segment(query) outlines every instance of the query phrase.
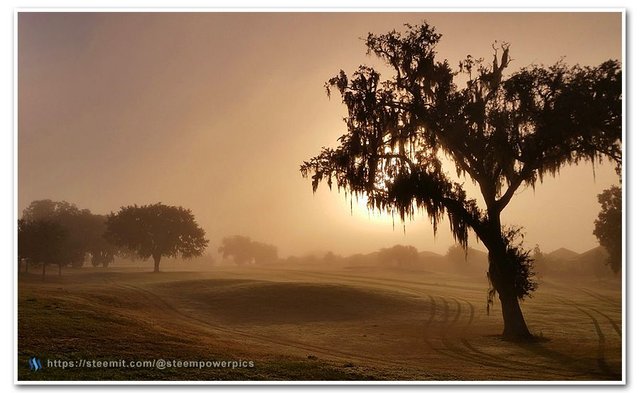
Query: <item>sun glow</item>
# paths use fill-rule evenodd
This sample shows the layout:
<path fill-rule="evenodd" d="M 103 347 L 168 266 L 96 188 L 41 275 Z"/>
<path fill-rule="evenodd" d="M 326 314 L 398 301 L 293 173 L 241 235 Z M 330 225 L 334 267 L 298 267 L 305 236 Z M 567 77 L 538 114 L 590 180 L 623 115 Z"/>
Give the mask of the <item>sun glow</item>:
<path fill-rule="evenodd" d="M 392 213 L 385 210 L 380 211 L 376 208 L 372 208 L 368 206 L 368 199 L 366 195 L 356 196 L 357 195 L 350 196 L 348 194 L 346 198 L 342 197 L 342 201 L 344 205 L 349 212 L 351 216 L 359 220 L 375 224 L 381 224 L 396 227 L 403 224 L 398 213 Z"/>
<path fill-rule="evenodd" d="M 381 210 L 368 206 L 368 197 L 365 195 L 353 195 L 341 193 L 335 196 L 340 200 L 340 203 L 351 216 L 363 222 L 392 226 L 395 228 L 401 227 L 409 222 L 418 220 L 427 214 L 418 208 L 415 202 L 413 204 L 413 217 L 405 217 L 406 222 L 404 224 L 398 212 L 390 212 L 384 209 Z M 476 199 L 482 207 L 483 204 L 479 188 L 470 178 L 457 175 L 454 162 L 439 151 L 438 156 L 441 162 L 443 173 L 453 181 L 463 184 L 469 199 Z M 387 177 L 385 181 L 392 180 Z M 381 181 L 381 189 L 384 188 Z"/>

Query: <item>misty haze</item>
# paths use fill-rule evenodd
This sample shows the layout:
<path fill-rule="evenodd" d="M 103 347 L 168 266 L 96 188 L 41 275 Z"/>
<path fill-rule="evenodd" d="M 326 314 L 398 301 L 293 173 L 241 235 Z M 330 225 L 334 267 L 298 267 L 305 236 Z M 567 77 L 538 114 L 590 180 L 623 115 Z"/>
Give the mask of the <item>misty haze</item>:
<path fill-rule="evenodd" d="M 442 381 L 621 381 L 623 377 L 622 281 L 626 272 L 622 249 L 623 122 L 622 117 L 622 14 L 613 12 L 519 13 L 152 13 L 20 12 L 18 18 L 18 261 L 18 380 L 23 381 L 351 380 Z"/>

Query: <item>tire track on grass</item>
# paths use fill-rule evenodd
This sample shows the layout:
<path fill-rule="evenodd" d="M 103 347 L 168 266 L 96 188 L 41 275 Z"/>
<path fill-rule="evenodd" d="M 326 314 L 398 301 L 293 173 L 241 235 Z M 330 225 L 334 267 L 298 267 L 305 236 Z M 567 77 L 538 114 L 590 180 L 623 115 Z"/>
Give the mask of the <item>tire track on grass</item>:
<path fill-rule="evenodd" d="M 440 337 L 434 339 L 439 339 L 446 349 L 442 349 L 437 347 L 432 343 L 427 331 L 425 331 L 424 340 L 431 349 L 440 354 L 447 357 L 479 365 L 520 372 L 522 369 L 504 365 L 510 361 L 509 359 L 496 357 L 489 359 L 485 356 L 469 349 L 465 349 L 455 345 L 448 336 L 448 330 L 458 322 L 461 315 L 461 305 L 457 298 L 450 298 L 457 305 L 455 314 L 450 323 L 451 313 L 451 308 L 445 297 L 439 296 L 443 306 L 443 318 L 435 323 L 442 325 L 440 329 Z M 435 317 L 437 305 L 433 296 L 418 291 L 414 289 L 405 288 L 401 288 L 393 284 L 402 283 L 418 284 L 417 282 L 401 280 L 345 275 L 326 274 L 314 272 L 304 272 L 302 273 L 315 278 L 324 278 L 339 277 L 341 280 L 361 284 L 374 284 L 374 285 L 410 293 L 417 293 L 423 296 L 426 295 L 430 297 L 433 310 L 425 327 L 433 324 Z M 465 300 L 469 308 L 469 318 L 465 326 L 468 327 L 473 323 L 475 316 L 475 308 L 469 301 Z M 522 362 L 521 365 L 529 367 L 530 364 Z M 544 367 L 539 368 L 546 371 L 549 370 Z"/>
<path fill-rule="evenodd" d="M 456 311 L 452 321 L 449 325 L 449 327 L 453 327 L 458 321 L 460 317 L 461 313 L 461 305 L 459 301 L 455 298 L 451 297 L 453 298 L 451 298 L 456 305 Z"/>
<path fill-rule="evenodd" d="M 495 362 L 487 362 L 486 359 L 480 359 L 466 350 L 460 348 L 456 348 L 452 342 L 446 337 L 446 332 L 459 320 L 461 313 L 461 307 L 460 303 L 457 299 L 451 298 L 460 307 L 456 307 L 456 311 L 452 318 L 449 303 L 446 298 L 442 296 L 438 296 L 442 303 L 442 317 L 438 320 L 434 322 L 437 311 L 437 303 L 434 297 L 419 290 L 408 288 L 399 288 L 396 283 L 400 280 L 392 280 L 373 278 L 362 278 L 351 276 L 340 275 L 340 279 L 344 282 L 349 282 L 359 284 L 368 284 L 391 289 L 402 292 L 427 296 L 431 299 L 431 306 L 432 310 L 428 319 L 424 326 L 426 327 L 435 324 L 439 325 L 440 336 L 436 338 L 449 350 L 444 350 L 433 345 L 429 336 L 429 332 L 425 331 L 423 341 L 434 351 L 444 356 L 485 366 L 489 365 L 498 368 L 519 371 L 519 369 L 511 368 Z M 302 275 L 306 275 L 315 278 L 319 278 L 330 279 L 339 275 L 310 272 L 302 272 Z M 472 304 L 467 301 L 470 309 L 470 317 L 467 326 L 472 323 L 475 315 L 475 310 Z"/>
<path fill-rule="evenodd" d="M 458 321 L 461 310 L 458 306 L 452 323 L 447 323 L 449 318 L 449 310 L 448 303 L 444 297 L 440 297 L 443 302 L 444 308 L 444 317 L 442 323 L 445 329 L 441 330 L 441 334 L 439 338 L 446 350 L 440 349 L 432 345 L 430 346 L 440 354 L 454 359 L 479 365 L 514 371 L 521 371 L 521 370 L 502 364 L 493 360 L 488 360 L 485 358 L 479 357 L 468 351 L 457 346 L 449 339 L 448 334 L 449 329 Z M 461 304 L 456 300 L 458 299 L 450 298 L 453 300 L 459 305 Z M 469 325 L 469 321 L 464 328 Z"/>
<path fill-rule="evenodd" d="M 594 373 L 592 371 L 585 371 L 563 370 L 564 372 L 551 371 L 548 367 L 509 359 L 485 353 L 472 346 L 466 339 L 460 339 L 461 344 L 465 348 L 456 347 L 446 335 L 447 329 L 443 329 L 440 339 L 446 349 L 437 348 L 432 342 L 427 330 L 422 338 L 429 348 L 441 355 L 454 359 L 475 364 L 513 371 L 521 373 L 533 369 L 565 379 Z M 427 328 L 435 323 L 446 325 L 450 318 L 449 304 L 444 297 L 439 296 L 444 307 L 442 320 L 435 322 L 437 304 L 433 296 L 422 292 L 427 287 L 434 286 L 427 283 L 412 281 L 381 278 L 317 272 L 302 272 L 291 270 L 299 276 L 304 276 L 329 280 L 337 278 L 344 282 L 359 284 L 367 284 L 392 289 L 397 292 L 411 293 L 429 297 L 431 302 L 431 312 L 423 327 Z M 469 301 L 463 300 L 469 307 L 469 318 L 465 327 L 469 327 L 473 322 L 475 317 L 475 308 Z M 420 290 L 398 287 L 398 283 L 412 284 L 424 288 Z M 456 313 L 453 317 L 454 321 L 448 324 L 451 328 L 460 317 L 456 308 Z M 504 364 L 519 364 L 518 369 Z M 451 298 L 455 303 L 460 304 L 457 299 Z M 474 290 L 465 286 L 464 290 Z M 437 287 L 447 287 L 438 284 Z"/>
<path fill-rule="evenodd" d="M 617 373 L 613 373 L 611 369 L 607 363 L 605 357 L 605 347 L 606 339 L 600 325 L 595 317 L 590 313 L 576 303 L 558 296 L 555 296 L 555 299 L 559 302 L 572 307 L 576 309 L 588 317 L 591 321 L 594 327 L 596 334 L 598 338 L 597 355 L 596 363 L 602 372 L 607 375 L 617 375 Z"/>
<path fill-rule="evenodd" d="M 541 365 L 509 359 L 491 354 L 483 351 L 475 347 L 465 338 L 460 338 L 462 345 L 470 351 L 479 356 L 493 362 L 507 362 L 525 367 L 525 369 L 532 369 L 532 368 L 540 370 L 547 374 L 551 374 L 556 376 L 560 376 L 564 378 L 579 377 L 587 375 L 594 375 L 594 371 L 578 368 L 570 368 L 572 369 L 563 368 L 557 371 L 550 370 L 548 365 Z M 593 310 L 609 320 L 609 321 L 619 334 L 619 328 L 609 316 L 596 310 Z M 604 374 L 608 376 L 617 374 L 605 371 Z M 467 302 L 471 308 L 470 314 L 473 315 L 473 307 L 467 300 Z M 605 370 L 609 369 L 605 362 Z M 601 374 L 596 372 L 596 375 Z M 470 325 L 471 321 L 467 324 Z M 598 330 L 600 327 L 598 324 Z M 599 331 L 602 332 L 601 328 Z"/>
<path fill-rule="evenodd" d="M 428 295 L 430 299 L 430 309 L 429 316 L 423 325 L 425 329 L 429 327 L 435 318 L 436 312 L 436 302 L 434 297 L 430 295 Z"/>
<path fill-rule="evenodd" d="M 620 327 L 611 317 L 604 313 L 598 310 L 591 307 L 589 307 L 590 310 L 602 316 L 606 319 L 608 320 L 608 321 L 619 336 L 621 337 L 621 329 Z"/>
<path fill-rule="evenodd" d="M 441 337 L 443 344 L 451 352 L 445 354 L 465 361 L 469 361 L 476 364 L 514 371 L 526 371 L 521 368 L 513 367 L 514 364 L 530 369 L 533 365 L 529 363 L 503 358 L 485 353 L 475 348 L 464 338 L 457 338 L 466 350 L 455 345 L 457 344 L 449 339 L 448 330 Z M 461 314 L 461 305 L 458 299 L 452 297 L 451 300 L 457 304 L 456 312 L 451 323 L 447 324 L 449 328 L 453 327 L 458 321 Z M 467 331 L 474 318 L 475 312 L 475 308 L 470 302 L 466 301 L 469 307 L 469 319 L 462 329 L 463 334 Z M 448 313 L 447 301 L 441 297 L 445 305 L 445 309 Z M 543 370 L 548 371 L 547 367 L 536 367 Z M 447 319 L 445 317 L 445 324 Z"/>
<path fill-rule="evenodd" d="M 465 338 L 457 338 L 464 349 L 456 345 L 457 343 L 451 340 L 449 336 L 450 328 L 454 327 L 459 320 L 462 313 L 461 303 L 457 298 L 449 297 L 456 305 L 456 311 L 451 322 L 448 323 L 450 312 L 449 304 L 444 297 L 440 297 L 443 303 L 444 313 L 442 324 L 446 326 L 445 330 L 441 330 L 440 340 L 447 350 L 438 349 L 431 345 L 431 348 L 435 350 L 439 353 L 448 357 L 484 366 L 488 366 L 496 368 L 519 372 L 526 371 L 521 368 L 513 367 L 509 364 L 516 364 L 529 369 L 534 365 L 525 362 L 515 361 L 497 356 L 490 355 L 476 349 Z M 469 318 L 466 324 L 462 328 L 462 333 L 466 332 L 473 321 L 475 316 L 475 308 L 470 302 L 465 300 L 469 308 Z M 540 366 L 539 369 L 549 372 L 548 368 Z M 566 374 L 560 374 L 552 372 L 552 374 L 566 376 Z"/>
<path fill-rule="evenodd" d="M 511 369 L 508 367 L 504 367 L 502 364 L 489 361 L 488 363 L 485 359 L 480 359 L 472 354 L 455 346 L 455 344 L 451 342 L 448 336 L 448 331 L 458 321 L 461 310 L 460 307 L 457 308 L 456 313 L 451 323 L 449 323 L 449 304 L 444 297 L 440 297 L 443 303 L 444 316 L 442 321 L 440 321 L 443 327 L 440 331 L 441 333 L 439 339 L 448 351 L 439 350 L 432 346 L 436 350 L 442 354 L 456 359 L 483 365 L 488 365 L 493 367 Z M 460 306 L 460 304 L 455 298 L 450 298 L 453 300 Z"/>
<path fill-rule="evenodd" d="M 470 310 L 469 313 L 469 319 L 467 325 L 468 326 L 470 326 L 472 323 L 474 319 L 475 311 L 475 307 L 469 301 L 465 300 L 464 300 L 468 305 Z"/>
<path fill-rule="evenodd" d="M 577 372 L 570 370 L 561 370 L 567 372 L 558 372 L 549 370 L 548 366 L 544 366 L 506 358 L 490 354 L 480 350 L 472 345 L 468 340 L 464 338 L 465 334 L 462 334 L 463 338 L 459 338 L 461 345 L 471 352 L 474 356 L 465 356 L 466 352 L 462 352 L 452 343 L 447 338 L 445 343 L 450 350 L 455 351 L 468 360 L 472 357 L 477 364 L 488 365 L 495 367 L 516 371 L 523 371 L 533 368 L 546 373 L 567 378 L 567 373 L 572 374 L 569 376 L 580 376 L 587 373 L 581 372 Z M 467 332 L 473 320 L 475 315 L 475 308 L 470 302 L 465 300 L 469 308 L 469 320 L 463 328 L 463 333 Z M 460 306 L 459 302 L 456 298 L 452 298 L 456 303 Z M 515 365 L 520 366 L 520 368 L 510 366 Z M 460 308 L 458 308 L 457 313 L 460 313 Z M 505 365 L 506 361 L 509 365 Z M 458 316 L 456 314 L 456 321 Z"/>
<path fill-rule="evenodd" d="M 617 308 L 621 309 L 621 303 L 611 298 L 591 290 L 589 290 L 585 288 L 579 288 L 579 290 L 588 295 L 596 299 L 604 302 Z"/>
<path fill-rule="evenodd" d="M 380 285 L 393 288 L 397 290 L 399 287 L 390 285 L 387 283 L 402 283 L 416 285 L 423 287 L 428 287 L 432 286 L 448 288 L 458 288 L 468 290 L 474 290 L 471 288 L 442 285 L 404 280 L 370 277 L 339 274 L 334 274 L 318 272 L 313 272 L 311 276 L 326 278 L 330 277 L 334 277 L 357 283 L 366 283 Z M 442 337 L 444 340 L 443 344 L 451 351 L 459 351 L 454 355 L 447 351 L 437 348 L 432 345 L 429 346 L 439 353 L 450 357 L 454 357 L 460 360 L 464 360 L 482 364 L 487 364 L 484 362 L 479 363 L 477 357 L 483 358 L 482 351 L 471 349 L 474 347 L 467 341 L 470 347 L 463 351 L 453 346 L 448 337 Z M 551 374 L 547 366 L 538 366 L 524 362 L 519 362 L 523 367 L 532 368 L 537 368 Z M 594 374 L 594 372 L 589 370 L 574 371 L 572 370 L 565 370 L 575 376 Z M 449 305 L 443 297 L 439 297 L 443 300 L 445 308 L 445 314 L 444 323 L 448 322 L 449 315 L 448 311 Z M 500 357 L 487 354 L 483 356 L 492 357 L 493 362 L 498 361 L 511 362 L 510 359 Z M 604 366 L 605 375 L 613 375 L 607 372 L 608 366 L 600 361 L 598 366 Z M 619 306 L 607 298 L 601 299 L 612 305 Z M 467 301 L 470 307 L 471 315 L 475 312 L 474 307 Z M 503 364 L 498 364 L 492 363 L 495 367 L 506 368 Z M 468 326 L 472 323 L 472 318 L 469 319 Z M 560 375 L 567 378 L 566 374 L 562 374 L 554 373 Z M 402 290 L 407 290 L 403 287 Z"/>
<path fill-rule="evenodd" d="M 443 320 L 439 322 L 445 327 L 449 319 L 449 307 L 448 303 L 444 297 L 440 296 L 440 298 L 443 303 L 443 310 L 444 315 L 443 316 Z"/>

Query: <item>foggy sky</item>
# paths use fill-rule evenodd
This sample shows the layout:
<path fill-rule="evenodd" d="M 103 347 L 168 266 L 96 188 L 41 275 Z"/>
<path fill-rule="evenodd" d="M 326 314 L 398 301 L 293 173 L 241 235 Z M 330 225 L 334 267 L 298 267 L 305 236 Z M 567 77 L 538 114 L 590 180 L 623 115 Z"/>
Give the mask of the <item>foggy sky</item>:
<path fill-rule="evenodd" d="M 65 200 L 96 213 L 107 214 L 123 205 L 161 202 L 190 208 L 207 233 L 214 251 L 224 235 L 241 234 L 278 246 L 281 256 L 329 249 L 341 254 L 372 251 L 395 244 L 411 244 L 422 250 L 444 252 L 453 243 L 445 221 L 435 238 L 426 217 L 418 215 L 414 223 L 392 225 L 390 217 L 369 214 L 357 201 L 351 214 L 349 198 L 322 185 L 316 195 L 298 170 L 302 161 L 317 154 L 322 146 L 333 146 L 346 129 L 341 119 L 347 114 L 336 95 L 329 100 L 322 85 L 342 68 L 349 74 L 360 64 L 381 64 L 365 54 L 363 38 L 368 32 L 381 33 L 427 19 L 443 35 L 437 54 L 455 64 L 469 54 L 490 59 L 493 40 L 510 42 L 513 60 L 507 71 L 531 64 L 551 64 L 563 58 L 569 64 L 596 65 L 610 58 L 621 59 L 621 17 L 620 13 L 526 14 L 500 13 L 283 13 L 20 13 L 18 23 L 18 212 L 35 199 Z M 599 210 L 596 195 L 618 181 L 611 164 L 594 167 L 588 164 L 563 169 L 557 178 L 546 177 L 534 190 L 520 191 L 503 214 L 503 223 L 524 225 L 529 247 L 538 243 L 545 252 L 564 246 L 582 252 L 598 245 L 592 227 Z"/>

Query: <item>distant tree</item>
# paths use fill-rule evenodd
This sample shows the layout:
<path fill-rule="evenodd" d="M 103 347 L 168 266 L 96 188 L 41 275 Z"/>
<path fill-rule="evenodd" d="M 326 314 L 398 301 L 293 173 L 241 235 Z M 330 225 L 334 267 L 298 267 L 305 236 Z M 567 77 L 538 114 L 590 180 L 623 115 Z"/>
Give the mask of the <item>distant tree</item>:
<path fill-rule="evenodd" d="M 21 265 L 23 262 L 25 266 L 25 272 L 28 273 L 29 269 L 29 262 L 28 258 L 32 252 L 31 248 L 32 246 L 31 233 L 29 233 L 30 228 L 27 227 L 28 222 L 22 219 L 18 219 L 17 224 L 17 255 L 18 271 L 20 271 Z"/>
<path fill-rule="evenodd" d="M 467 250 L 462 246 L 458 244 L 454 244 L 449 247 L 444 257 L 450 262 L 458 264 L 464 263 L 467 259 L 468 255 L 467 254 Z"/>
<path fill-rule="evenodd" d="M 85 229 L 87 240 L 87 250 L 90 256 L 91 264 L 94 266 L 98 266 L 107 267 L 110 263 L 114 261 L 116 254 L 123 254 L 115 245 L 108 241 L 105 236 L 107 227 L 107 216 L 101 215 L 93 215 L 87 220 Z"/>
<path fill-rule="evenodd" d="M 223 258 L 232 258 L 236 264 L 241 266 L 250 263 L 252 260 L 253 256 L 251 244 L 252 242 L 250 238 L 245 236 L 235 235 L 237 236 L 226 237 L 222 239 L 222 245 L 218 248 L 218 252 L 221 253 Z"/>
<path fill-rule="evenodd" d="M 46 273 L 46 266 L 50 264 L 54 264 L 58 265 L 60 275 L 65 259 L 65 252 L 64 248 L 67 242 L 67 234 L 65 230 L 59 223 L 43 219 L 33 220 L 19 219 L 17 227 L 18 231 L 18 262 L 24 261 L 27 273 L 29 264 L 40 264 L 42 268 L 43 279 Z"/>
<path fill-rule="evenodd" d="M 323 262 L 327 264 L 333 264 L 341 260 L 342 258 L 338 255 L 331 251 L 329 251 L 325 253 L 322 259 Z"/>
<path fill-rule="evenodd" d="M 267 264 L 277 262 L 278 258 L 278 254 L 277 247 L 273 245 L 256 242 L 252 242 L 253 253 L 253 257 L 256 264 Z"/>
<path fill-rule="evenodd" d="M 595 227 L 593 234 L 598 238 L 600 245 L 604 247 L 609 254 L 607 263 L 616 274 L 620 272 L 622 260 L 622 189 L 618 186 L 613 186 L 598 195 L 598 201 L 601 206 L 601 210 L 595 222 Z"/>
<path fill-rule="evenodd" d="M 158 203 L 150 205 L 122 207 L 117 213 L 111 213 L 107 218 L 106 224 L 107 228 L 105 236 L 107 240 L 119 247 L 127 249 L 143 259 L 152 257 L 154 261 L 154 272 L 159 272 L 159 265 L 162 257 L 174 257 L 179 255 L 185 258 L 189 258 L 202 255 L 208 243 L 203 229 L 197 224 L 191 211 L 182 207 L 169 206 Z"/>
<path fill-rule="evenodd" d="M 489 251 L 490 293 L 498 293 L 501 303 L 505 337 L 523 339 L 531 337 L 518 302 L 536 289 L 528 251 L 522 250 L 519 230 L 502 226 L 501 214 L 521 186 L 533 186 L 546 175 L 555 175 L 561 167 L 587 160 L 598 162 L 607 158 L 621 164 L 621 67 L 619 61 L 609 60 L 596 67 L 569 66 L 560 63 L 547 67 L 533 65 L 506 76 L 505 71 L 511 61 L 509 44 L 494 45 L 492 65 L 470 56 L 459 63 L 459 71 L 454 73 L 448 60 L 436 61 L 436 47 L 441 37 L 432 26 L 424 23 L 417 26 L 408 25 L 405 32 L 392 31 L 381 35 L 369 34 L 365 42 L 369 52 L 381 59 L 391 68 L 391 80 L 382 80 L 381 74 L 372 67 L 360 66 L 350 79 L 343 70 L 326 84 L 327 92 L 337 89 L 348 111 L 345 119 L 347 131 L 340 139 L 338 148 L 323 148 L 318 156 L 304 162 L 300 168 L 303 176 L 311 178 L 314 192 L 322 181 L 367 199 L 369 208 L 394 212 L 403 220 L 413 219 L 416 208 L 429 216 L 435 231 L 442 219 L 447 217 L 454 239 L 466 248 L 472 230 Z M 480 189 L 484 204 L 469 198 L 460 177 L 467 178 Z M 454 162 L 457 177 L 450 175 L 442 161 L 443 157 Z"/>
<path fill-rule="evenodd" d="M 92 241 L 94 216 L 88 209 L 80 209 L 75 205 L 65 201 L 56 202 L 49 199 L 33 201 L 23 212 L 22 218 L 26 221 L 48 221 L 56 223 L 62 227 L 66 233 L 64 246 L 62 248 L 63 259 L 62 265 L 70 265 L 77 268 L 82 266 Z"/>
<path fill-rule="evenodd" d="M 486 266 L 488 261 L 487 254 L 484 252 L 471 247 L 464 247 L 459 244 L 455 244 L 450 246 L 445 255 L 445 259 L 454 269 L 456 273 L 467 275 L 477 275 L 486 272 Z"/>
<path fill-rule="evenodd" d="M 203 263 L 203 264 L 211 266 L 216 265 L 217 262 L 215 257 L 212 254 L 208 253 L 199 258 L 199 262 Z"/>
<path fill-rule="evenodd" d="M 27 221 L 46 220 L 50 220 L 55 217 L 78 214 L 81 211 L 74 204 L 64 201 L 53 201 L 49 199 L 45 199 L 43 200 L 36 200 L 31 202 L 23 211 L 22 218 Z"/>
<path fill-rule="evenodd" d="M 90 255 L 92 264 L 105 266 L 112 261 L 117 250 L 115 246 L 107 241 L 104 235 L 106 228 L 106 216 L 92 214 L 88 209 L 80 209 L 75 205 L 65 201 L 56 202 L 48 199 L 33 201 L 23 212 L 23 219 L 28 222 L 43 221 L 55 222 L 63 228 L 66 234 L 65 243 L 61 249 L 63 259 L 62 265 L 70 265 L 77 268 L 82 266 L 88 254 Z"/>
<path fill-rule="evenodd" d="M 415 266 L 419 259 L 419 255 L 417 249 L 412 246 L 395 245 L 395 246 L 388 248 L 384 248 L 378 251 L 378 259 L 381 265 L 391 267 L 396 267 L 398 268 Z"/>
<path fill-rule="evenodd" d="M 545 255 L 541 250 L 539 244 L 536 244 L 532 251 L 531 259 L 535 263 L 537 275 L 540 278 L 549 272 L 549 268 L 547 259 Z"/>
<path fill-rule="evenodd" d="M 347 265 L 356 267 L 365 266 L 371 266 L 380 263 L 379 253 L 375 252 L 373 253 L 364 254 L 360 253 L 352 254 L 345 257 L 344 260 Z"/>
<path fill-rule="evenodd" d="M 532 257 L 534 260 L 535 261 L 539 261 L 544 259 L 544 254 L 541 250 L 540 246 L 537 244 L 536 244 L 533 250 L 533 254 Z"/>
<path fill-rule="evenodd" d="M 254 241 L 245 236 L 237 235 L 223 238 L 222 244 L 217 250 L 222 254 L 223 258 L 228 258 L 232 257 L 235 263 L 239 265 L 244 265 L 253 262 L 258 264 L 271 263 L 278 260 L 278 252 L 275 246 Z"/>

